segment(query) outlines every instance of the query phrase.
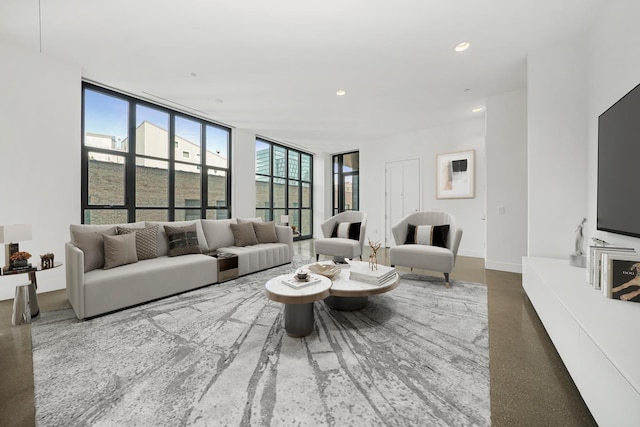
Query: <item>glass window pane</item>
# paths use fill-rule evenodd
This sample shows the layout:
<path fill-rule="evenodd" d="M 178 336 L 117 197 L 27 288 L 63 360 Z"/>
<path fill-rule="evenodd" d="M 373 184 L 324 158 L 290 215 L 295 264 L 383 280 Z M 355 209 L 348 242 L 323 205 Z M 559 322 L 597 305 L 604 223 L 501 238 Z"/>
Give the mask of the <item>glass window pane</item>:
<path fill-rule="evenodd" d="M 359 170 L 359 152 L 354 153 L 346 154 L 343 157 L 343 172 L 350 172 Z"/>
<path fill-rule="evenodd" d="M 299 181 L 295 181 L 291 180 L 289 182 L 289 207 L 291 208 L 295 208 L 300 207 L 299 192 Z"/>
<path fill-rule="evenodd" d="M 208 209 L 206 213 L 206 218 L 209 219 L 228 219 L 229 217 L 229 210 L 225 209 Z"/>
<path fill-rule="evenodd" d="M 84 212 L 84 224 L 106 224 L 127 223 L 127 211 L 123 209 L 106 209 L 102 210 L 98 209 L 85 209 Z"/>
<path fill-rule="evenodd" d="M 273 176 L 284 177 L 286 178 L 286 149 L 282 147 L 277 146 L 273 146 Z"/>
<path fill-rule="evenodd" d="M 137 209 L 136 212 L 136 221 L 158 221 L 162 222 L 164 221 L 168 221 L 168 210 L 164 209 Z"/>
<path fill-rule="evenodd" d="M 282 215 L 286 215 L 286 211 L 283 209 L 274 209 L 274 219 L 276 223 L 276 225 L 279 225 L 288 226 L 289 224 L 282 221 Z"/>
<path fill-rule="evenodd" d="M 300 231 L 302 236 L 309 236 L 312 234 L 311 215 L 311 210 L 309 209 L 303 209 L 301 212 L 301 229 Z"/>
<path fill-rule="evenodd" d="M 168 195 L 169 189 L 169 163 L 166 161 L 137 157 L 136 160 L 136 206 L 155 207 L 169 207 Z"/>
<path fill-rule="evenodd" d="M 169 127 L 169 114 L 156 109 L 151 108 L 141 105 L 136 105 L 136 154 L 161 158 L 168 159 L 169 155 L 169 135 L 168 131 Z"/>
<path fill-rule="evenodd" d="M 256 175 L 256 208 L 270 208 L 270 188 L 271 180 L 269 177 L 258 175 Z"/>
<path fill-rule="evenodd" d="M 353 210 L 353 195 L 352 176 L 344 176 L 344 210 Z"/>
<path fill-rule="evenodd" d="M 201 183 L 199 171 L 192 172 L 184 170 L 178 170 L 179 166 L 185 166 L 176 164 L 175 179 L 175 207 L 199 207 L 201 202 L 200 199 Z M 195 166 L 186 166 L 191 168 L 195 168 Z"/>
<path fill-rule="evenodd" d="M 333 172 L 337 174 L 338 172 L 339 174 L 339 160 L 340 156 L 339 155 L 335 155 L 334 157 L 333 155 Z"/>
<path fill-rule="evenodd" d="M 93 152 L 89 152 L 88 171 L 88 205 L 125 205 L 125 157 L 116 155 Z"/>
<path fill-rule="evenodd" d="M 89 89 L 85 89 L 84 94 L 84 144 L 87 146 L 111 150 L 123 151 L 124 152 L 128 151 L 128 112 L 129 106 L 128 102 L 119 98 Z"/>
<path fill-rule="evenodd" d="M 334 174 L 333 190 L 333 204 L 334 210 L 340 209 L 339 208 L 339 175 Z M 335 211 L 334 214 L 335 216 Z"/>
<path fill-rule="evenodd" d="M 200 210 L 198 209 L 176 209 L 175 212 L 175 221 L 184 221 L 200 219 Z"/>
<path fill-rule="evenodd" d="M 301 155 L 301 179 L 304 181 L 311 181 L 311 161 L 312 157 L 310 155 L 302 154 Z"/>
<path fill-rule="evenodd" d="M 286 180 L 281 178 L 273 178 L 273 196 L 274 208 L 286 208 Z"/>
<path fill-rule="evenodd" d="M 289 210 L 288 214 L 289 216 L 289 224 L 290 226 L 295 227 L 294 232 L 299 232 L 300 228 L 300 211 L 297 209 L 293 210 Z"/>
<path fill-rule="evenodd" d="M 271 145 L 263 141 L 256 140 L 256 151 L 255 168 L 256 174 L 269 175 L 271 174 L 270 167 L 270 157 L 271 159 L 270 149 Z"/>
<path fill-rule="evenodd" d="M 199 122 L 179 116 L 175 116 L 175 139 L 174 143 L 175 159 L 177 161 L 202 164 L 200 156 L 201 147 L 200 143 L 201 139 L 201 126 Z"/>
<path fill-rule="evenodd" d="M 209 206 L 217 206 L 224 207 L 228 206 L 227 191 L 227 175 L 226 171 L 212 169 L 208 169 L 208 202 Z"/>
<path fill-rule="evenodd" d="M 353 210 L 359 210 L 359 175 L 354 175 L 352 178 L 352 192 L 351 194 Z"/>
<path fill-rule="evenodd" d="M 265 221 L 266 222 L 271 220 L 270 215 L 270 211 L 267 209 L 256 209 L 256 217 L 262 218 L 264 222 Z"/>
<path fill-rule="evenodd" d="M 310 208 L 311 206 L 311 187 L 310 183 L 307 183 L 303 182 L 302 185 L 302 207 L 305 208 Z"/>
<path fill-rule="evenodd" d="M 214 166 L 220 168 L 228 168 L 228 151 L 230 136 L 230 131 L 224 128 L 208 125 L 206 127 L 206 157 L 207 155 L 206 164 L 209 166 Z"/>
<path fill-rule="evenodd" d="M 289 162 L 288 164 L 289 178 L 294 179 L 299 179 L 300 174 L 300 170 L 299 153 L 293 150 L 288 150 L 288 156 Z"/>

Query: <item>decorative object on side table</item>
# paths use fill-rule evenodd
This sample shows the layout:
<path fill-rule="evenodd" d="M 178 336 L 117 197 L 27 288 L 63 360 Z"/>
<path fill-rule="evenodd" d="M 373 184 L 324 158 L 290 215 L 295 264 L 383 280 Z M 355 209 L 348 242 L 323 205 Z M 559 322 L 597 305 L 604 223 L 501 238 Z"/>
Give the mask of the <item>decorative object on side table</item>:
<path fill-rule="evenodd" d="M 24 269 L 31 268 L 31 264 L 27 262 L 32 255 L 28 252 L 23 251 L 19 251 L 12 254 L 9 259 L 10 261 L 10 270 Z"/>
<path fill-rule="evenodd" d="M 381 246 L 381 242 L 379 241 L 375 243 L 374 243 L 369 239 L 368 238 L 368 243 L 371 249 L 371 253 L 369 256 L 369 268 L 372 270 L 378 270 L 377 255 L 377 251 L 380 247 Z"/>
<path fill-rule="evenodd" d="M 46 269 L 53 268 L 54 264 L 54 254 L 52 253 L 47 253 L 45 254 L 40 256 L 41 260 L 41 267 L 43 270 Z"/>
<path fill-rule="evenodd" d="M 584 236 L 583 229 L 587 219 L 583 217 L 583 219 L 576 229 L 576 235 L 575 248 L 574 252 L 570 256 L 570 265 L 583 268 L 586 268 L 586 257 L 584 251 Z"/>
<path fill-rule="evenodd" d="M 13 254 L 19 252 L 19 246 L 18 242 L 30 240 L 32 239 L 32 232 L 30 224 L 12 224 L 10 225 L 6 225 L 0 226 L 0 243 L 5 243 L 5 269 L 9 269 L 11 265 L 10 259 Z"/>

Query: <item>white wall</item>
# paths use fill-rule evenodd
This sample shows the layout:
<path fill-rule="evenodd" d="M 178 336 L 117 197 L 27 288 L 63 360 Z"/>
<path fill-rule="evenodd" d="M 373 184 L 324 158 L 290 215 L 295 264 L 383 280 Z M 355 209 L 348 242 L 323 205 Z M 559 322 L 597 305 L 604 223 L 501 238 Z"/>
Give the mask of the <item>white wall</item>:
<path fill-rule="evenodd" d="M 527 252 L 527 118 L 526 89 L 519 90 L 489 97 L 486 103 L 486 143 L 487 175 L 486 226 L 487 234 L 486 259 L 485 264 L 486 268 L 514 272 L 521 272 L 521 259 Z"/>
<path fill-rule="evenodd" d="M 314 153 L 313 176 L 314 185 L 313 190 L 313 234 L 314 238 L 322 238 L 323 236 L 320 225 L 326 219 L 332 216 L 332 199 L 333 195 L 332 166 L 332 155 L 328 153 Z"/>
<path fill-rule="evenodd" d="M 464 232 L 459 251 L 459 255 L 478 257 L 484 257 L 485 244 L 484 217 L 486 190 L 485 144 L 484 137 L 485 124 L 483 117 L 467 121 L 396 135 L 371 142 L 360 147 L 360 189 L 361 207 L 368 215 L 367 237 L 374 241 L 384 241 L 385 229 L 384 217 L 385 213 L 385 162 L 419 158 L 422 170 L 422 210 L 440 210 L 450 212 L 456 217 L 458 225 L 463 228 Z M 437 200 L 435 194 L 435 176 L 436 154 L 460 151 L 475 149 L 476 170 L 475 183 L 475 199 L 457 199 Z"/>
<path fill-rule="evenodd" d="M 33 254 L 32 263 L 40 263 L 39 255 L 49 252 L 55 253 L 55 260 L 64 262 L 64 243 L 69 240 L 69 223 L 80 223 L 80 167 L 81 107 L 81 68 L 4 42 L 0 42 L 0 56 L 4 65 L 0 68 L 0 144 L 2 148 L 0 152 L 0 224 L 27 223 L 32 224 L 33 241 L 20 242 L 20 248 Z M 50 271 L 38 273 L 38 292 L 44 292 L 65 287 L 65 268 L 61 267 Z M 0 277 L 0 300 L 13 298 L 16 283 L 28 283 L 27 275 Z M 4 257 L 0 254 L 0 264 L 4 265 Z"/>
<path fill-rule="evenodd" d="M 531 53 L 528 57 L 528 222 L 528 255 L 566 259 L 574 249 L 576 227 L 587 215 L 587 47 L 585 35 L 557 42 L 552 46 Z"/>

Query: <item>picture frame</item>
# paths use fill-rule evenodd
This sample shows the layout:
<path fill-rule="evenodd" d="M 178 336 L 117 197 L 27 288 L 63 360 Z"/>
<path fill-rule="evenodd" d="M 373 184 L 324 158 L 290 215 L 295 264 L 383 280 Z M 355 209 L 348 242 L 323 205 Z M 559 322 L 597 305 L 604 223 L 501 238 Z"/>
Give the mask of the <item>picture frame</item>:
<path fill-rule="evenodd" d="M 602 256 L 603 272 L 602 291 L 605 297 L 612 299 L 635 302 L 640 302 L 640 254 L 636 253 L 620 253 L 604 253 Z"/>
<path fill-rule="evenodd" d="M 438 154 L 436 160 L 436 199 L 450 199 L 471 198 L 475 198 L 475 150 L 470 150 Z"/>

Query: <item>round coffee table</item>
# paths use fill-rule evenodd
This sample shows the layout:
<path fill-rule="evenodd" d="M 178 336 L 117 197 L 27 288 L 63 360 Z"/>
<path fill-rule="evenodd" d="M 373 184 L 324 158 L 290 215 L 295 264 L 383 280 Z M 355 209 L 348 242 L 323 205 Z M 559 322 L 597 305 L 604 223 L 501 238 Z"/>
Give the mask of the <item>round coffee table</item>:
<path fill-rule="evenodd" d="M 285 329 L 288 335 L 294 337 L 301 337 L 309 335 L 313 329 L 313 323 L 314 317 L 313 302 L 324 299 L 330 295 L 329 291 L 332 285 L 331 280 L 326 277 L 317 274 L 311 275 L 312 279 L 320 279 L 318 283 L 311 284 L 301 288 L 295 289 L 283 283 L 283 279 L 293 279 L 294 274 L 285 274 L 269 280 L 265 285 L 265 292 L 267 297 L 272 300 L 285 304 Z"/>
<path fill-rule="evenodd" d="M 362 309 L 368 304 L 368 296 L 384 293 L 396 288 L 400 282 L 399 274 L 396 272 L 394 278 L 379 286 L 366 283 L 350 279 L 350 267 L 342 267 L 339 274 L 331 278 L 332 284 L 330 291 L 330 295 L 324 301 L 330 307 L 337 310 L 350 311 Z M 302 267 L 308 271 L 309 267 L 314 264 L 310 264 Z"/>

